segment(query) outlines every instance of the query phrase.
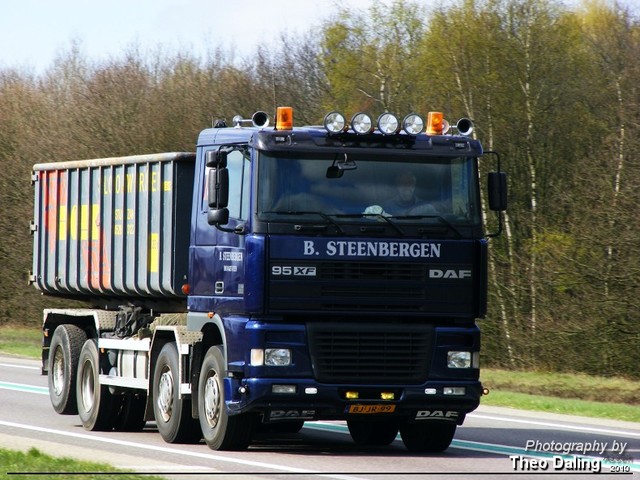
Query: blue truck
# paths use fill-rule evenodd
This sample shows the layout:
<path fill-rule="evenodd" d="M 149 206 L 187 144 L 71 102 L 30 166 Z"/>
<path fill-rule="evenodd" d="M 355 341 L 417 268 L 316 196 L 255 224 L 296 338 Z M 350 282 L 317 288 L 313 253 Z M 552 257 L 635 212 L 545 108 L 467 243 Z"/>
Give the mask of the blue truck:
<path fill-rule="evenodd" d="M 196 152 L 178 152 L 38 164 L 33 167 L 34 203 L 32 284 L 44 294 L 61 298 L 43 312 L 42 373 L 47 375 L 51 403 L 58 414 L 78 414 L 85 429 L 135 431 L 154 421 L 165 442 L 205 442 L 212 450 L 246 450 L 257 432 L 297 432 L 309 421 L 345 420 L 353 440 L 359 445 L 388 445 L 399 435 L 409 451 L 434 452 L 448 449 L 457 428 L 486 392 L 479 381 L 480 331 L 476 322 L 486 314 L 488 235 L 483 228 L 483 200 L 500 216 L 506 205 L 506 177 L 499 167 L 488 174 L 487 195 L 480 195 L 479 162 L 484 150 L 472 136 L 472 122 L 464 118 L 451 127 L 439 112 L 400 118 L 386 112 L 376 120 L 361 112 L 348 121 L 340 112 L 327 113 L 322 126 L 293 127 L 293 109 L 279 106 L 274 121 L 261 111 L 250 119 L 234 118 L 231 126 L 222 120 L 199 134 Z"/>

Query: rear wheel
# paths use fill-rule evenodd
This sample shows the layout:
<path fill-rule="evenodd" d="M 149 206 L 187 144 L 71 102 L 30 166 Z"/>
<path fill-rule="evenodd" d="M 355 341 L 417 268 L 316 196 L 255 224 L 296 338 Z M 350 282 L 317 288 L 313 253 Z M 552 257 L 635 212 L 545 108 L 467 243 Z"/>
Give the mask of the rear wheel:
<path fill-rule="evenodd" d="M 382 446 L 391 444 L 395 439 L 398 433 L 398 423 L 393 421 L 373 422 L 369 421 L 347 420 L 347 425 L 352 438 L 356 444 L 361 445 Z"/>
<path fill-rule="evenodd" d="M 112 430 L 115 400 L 108 387 L 100 384 L 99 377 L 101 370 L 97 342 L 90 338 L 84 344 L 79 356 L 77 380 L 76 386 L 78 413 L 85 429 L 92 431 Z"/>
<path fill-rule="evenodd" d="M 191 417 L 191 401 L 185 398 L 180 398 L 179 391 L 180 384 L 179 371 L 179 357 L 177 349 L 174 343 L 168 343 L 163 346 L 158 357 L 154 373 L 153 388 L 153 403 L 155 417 L 158 429 L 163 439 L 169 443 L 197 443 L 201 438 L 198 421 Z"/>
<path fill-rule="evenodd" d="M 76 395 L 76 380 L 79 355 L 87 336 L 83 329 L 71 324 L 62 324 L 55 329 L 50 345 L 48 361 L 48 384 L 51 403 L 55 411 L 60 414 L 78 414 Z"/>
<path fill-rule="evenodd" d="M 415 452 L 435 453 L 444 451 L 449 447 L 453 439 L 456 429 L 456 424 L 452 422 L 442 422 L 430 421 L 423 423 L 408 423 L 400 427 L 400 432 L 403 442 L 408 450 Z"/>
<path fill-rule="evenodd" d="M 209 349 L 204 358 L 199 379 L 198 396 L 198 410 L 201 428 L 205 441 L 210 448 L 216 450 L 242 450 L 247 448 L 251 441 L 256 421 L 255 416 L 247 413 L 229 416 L 226 410 L 224 395 L 224 381 L 226 369 L 226 364 L 221 346 L 214 346 Z"/>

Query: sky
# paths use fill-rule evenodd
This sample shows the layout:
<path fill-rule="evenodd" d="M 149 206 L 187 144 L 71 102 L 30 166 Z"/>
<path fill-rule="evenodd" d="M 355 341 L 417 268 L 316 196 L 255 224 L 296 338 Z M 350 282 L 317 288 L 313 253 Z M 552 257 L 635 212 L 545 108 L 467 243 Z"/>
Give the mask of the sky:
<path fill-rule="evenodd" d="M 355 9 L 368 8 L 374 0 L 100 0 L 0 0 L 0 68 L 16 68 L 41 73 L 53 65 L 55 59 L 68 53 L 75 42 L 79 46 L 81 54 L 89 60 L 99 62 L 121 57 L 124 52 L 134 46 L 145 52 L 160 49 L 170 52 L 186 51 L 202 57 L 219 45 L 241 57 L 251 55 L 259 44 L 272 44 L 284 32 L 290 34 L 303 33 L 318 25 L 342 4 Z M 391 0 L 376 0 L 388 4 Z"/>

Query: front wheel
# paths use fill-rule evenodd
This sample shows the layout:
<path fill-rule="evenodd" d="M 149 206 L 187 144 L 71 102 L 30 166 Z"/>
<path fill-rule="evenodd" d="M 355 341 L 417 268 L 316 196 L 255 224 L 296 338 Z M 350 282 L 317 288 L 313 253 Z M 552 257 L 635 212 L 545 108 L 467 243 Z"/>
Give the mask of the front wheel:
<path fill-rule="evenodd" d="M 432 453 L 442 452 L 449 447 L 453 439 L 456 429 L 456 424 L 452 422 L 446 422 L 426 421 L 423 423 L 408 423 L 400 427 L 401 438 L 407 449 L 413 452 Z"/>
<path fill-rule="evenodd" d="M 245 450 L 251 442 L 255 425 L 255 416 L 247 413 L 229 416 L 226 411 L 224 395 L 224 378 L 226 370 L 226 366 L 223 352 L 221 346 L 212 346 L 207 352 L 204 358 L 199 379 L 198 396 L 198 410 L 201 428 L 205 441 L 210 448 L 216 450 Z"/>

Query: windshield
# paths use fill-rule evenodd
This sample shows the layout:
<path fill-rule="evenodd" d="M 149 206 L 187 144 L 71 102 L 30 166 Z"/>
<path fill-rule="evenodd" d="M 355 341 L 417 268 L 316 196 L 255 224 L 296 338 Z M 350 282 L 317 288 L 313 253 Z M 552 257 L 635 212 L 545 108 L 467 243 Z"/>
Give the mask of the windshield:
<path fill-rule="evenodd" d="M 401 225 L 405 223 L 428 223 L 436 219 L 454 225 L 474 225 L 479 223 L 479 198 L 477 190 L 477 176 L 474 157 L 450 157 L 406 156 L 351 154 L 325 155 L 317 154 L 288 154 L 261 152 L 259 159 L 258 188 L 258 215 L 262 221 L 295 222 L 308 215 L 315 215 L 333 223 L 360 221 L 365 222 L 373 217 L 380 221 Z"/>

